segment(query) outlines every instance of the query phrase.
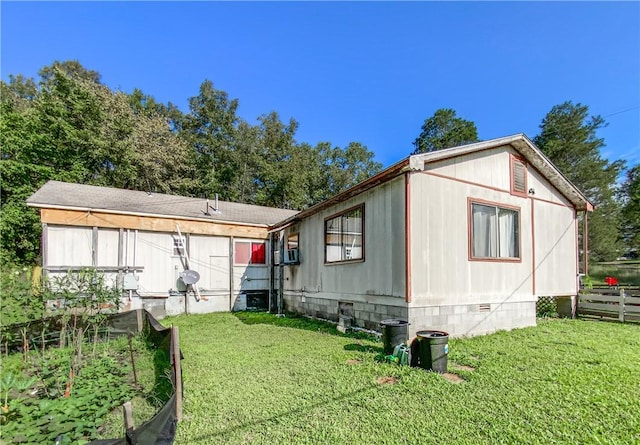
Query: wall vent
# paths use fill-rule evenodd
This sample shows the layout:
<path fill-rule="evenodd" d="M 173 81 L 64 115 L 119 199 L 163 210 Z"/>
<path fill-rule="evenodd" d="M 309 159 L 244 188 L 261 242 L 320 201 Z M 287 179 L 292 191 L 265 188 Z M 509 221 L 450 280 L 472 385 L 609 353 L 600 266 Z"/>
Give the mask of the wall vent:
<path fill-rule="evenodd" d="M 487 303 L 488 304 L 479 304 L 478 309 L 479 312 L 490 312 L 491 310 L 491 305 Z"/>

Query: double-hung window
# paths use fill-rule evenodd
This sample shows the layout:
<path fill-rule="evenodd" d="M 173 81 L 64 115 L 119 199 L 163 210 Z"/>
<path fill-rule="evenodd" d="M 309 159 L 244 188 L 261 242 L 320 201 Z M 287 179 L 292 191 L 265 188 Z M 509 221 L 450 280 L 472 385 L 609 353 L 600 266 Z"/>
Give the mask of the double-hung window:
<path fill-rule="evenodd" d="M 364 205 L 349 209 L 339 214 L 330 217 L 325 220 L 325 263 L 332 263 L 354 261 L 362 261 L 364 258 Z"/>
<path fill-rule="evenodd" d="M 185 253 L 185 249 L 186 241 L 184 236 L 173 236 L 173 255 L 178 256 L 183 256 Z"/>
<path fill-rule="evenodd" d="M 479 201 L 470 201 L 470 259 L 478 260 L 520 261 L 520 251 L 520 212 L 519 208 Z"/>

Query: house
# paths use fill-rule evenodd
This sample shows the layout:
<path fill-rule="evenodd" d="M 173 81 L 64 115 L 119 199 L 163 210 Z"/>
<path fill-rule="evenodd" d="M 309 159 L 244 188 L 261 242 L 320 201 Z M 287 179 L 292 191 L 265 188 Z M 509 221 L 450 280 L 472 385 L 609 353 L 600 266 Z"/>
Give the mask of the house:
<path fill-rule="evenodd" d="M 377 330 L 382 319 L 399 318 L 408 320 L 410 338 L 417 331 L 427 329 L 444 330 L 455 336 L 484 334 L 498 330 L 535 325 L 537 297 L 542 296 L 576 296 L 578 291 L 578 213 L 594 210 L 588 200 L 540 151 L 525 135 L 511 136 L 409 157 L 354 187 L 271 226 L 272 245 L 281 261 L 275 272 L 272 288 L 284 309 L 336 321 L 340 316 L 349 317 L 355 325 Z"/>
<path fill-rule="evenodd" d="M 27 200 L 27 204 L 40 210 L 42 225 L 42 264 L 44 273 L 51 277 L 87 267 L 95 268 L 122 287 L 124 309 L 146 308 L 155 315 L 240 310 L 249 307 L 268 308 L 270 284 L 268 227 L 295 214 L 295 211 L 218 201 L 60 182 L 50 180 Z"/>
<path fill-rule="evenodd" d="M 28 205 L 40 209 L 43 226 L 42 251 L 43 271 L 51 276 L 86 267 L 97 268 L 122 287 L 125 309 L 144 307 L 157 315 L 267 308 L 279 312 L 285 310 L 336 321 L 341 317 L 360 327 L 378 330 L 381 319 L 398 318 L 409 320 L 409 336 L 422 329 L 442 329 L 454 336 L 483 334 L 498 330 L 535 325 L 538 296 L 576 297 L 578 290 L 579 255 L 578 240 L 579 213 L 594 210 L 588 200 L 540 151 L 526 136 L 520 134 L 408 157 L 358 185 L 301 212 L 241 204 L 50 181 L 28 199 Z"/>

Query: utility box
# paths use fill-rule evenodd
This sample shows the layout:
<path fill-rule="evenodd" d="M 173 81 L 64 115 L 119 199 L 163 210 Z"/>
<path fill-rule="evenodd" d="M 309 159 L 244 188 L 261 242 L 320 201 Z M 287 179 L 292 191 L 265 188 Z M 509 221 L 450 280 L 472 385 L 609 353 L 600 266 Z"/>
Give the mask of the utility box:
<path fill-rule="evenodd" d="M 123 290 L 137 290 L 138 288 L 138 277 L 132 273 L 128 273 L 124 275 L 123 282 Z"/>

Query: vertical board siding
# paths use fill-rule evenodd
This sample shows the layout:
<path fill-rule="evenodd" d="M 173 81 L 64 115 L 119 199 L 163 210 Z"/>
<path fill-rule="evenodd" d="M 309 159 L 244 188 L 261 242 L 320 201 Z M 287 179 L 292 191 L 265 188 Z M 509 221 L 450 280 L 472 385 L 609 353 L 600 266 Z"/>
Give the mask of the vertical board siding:
<path fill-rule="evenodd" d="M 110 229 L 98 229 L 97 266 L 117 266 L 118 264 L 119 231 Z"/>
<path fill-rule="evenodd" d="M 304 219 L 295 230 L 299 232 L 299 247 L 300 265 L 284 266 L 284 293 L 304 293 L 309 296 L 339 300 L 356 301 L 371 301 L 386 297 L 395 300 L 401 297 L 404 304 L 405 289 L 404 226 L 405 203 L 404 198 L 404 175 L 382 185 Z M 324 219 L 360 204 L 365 205 L 364 240 L 366 253 L 364 261 L 349 263 L 324 264 Z M 285 236 L 290 232 L 287 228 Z"/>
<path fill-rule="evenodd" d="M 424 171 L 433 171 L 443 175 L 474 181 L 483 184 L 487 186 L 509 191 L 511 186 L 510 175 L 510 153 L 516 153 L 509 148 L 502 147 L 478 152 L 467 155 L 427 164 Z"/>
<path fill-rule="evenodd" d="M 523 227 L 530 227 L 530 211 L 527 199 L 511 196 L 509 191 L 501 192 L 431 175 L 422 174 L 412 177 L 412 223 L 412 305 L 437 305 L 483 303 L 510 301 L 523 301 L 531 298 L 531 237 L 521 229 L 521 262 L 509 262 L 469 261 L 468 253 L 469 239 L 468 198 L 490 201 L 520 208 L 520 220 Z M 509 157 L 504 157 L 507 178 L 509 171 Z"/>
<path fill-rule="evenodd" d="M 536 255 L 536 294 L 542 296 L 573 295 L 577 294 L 576 270 L 577 266 L 576 252 L 577 248 L 575 235 L 576 229 L 576 222 L 573 209 L 543 202 L 535 201 L 535 209 L 536 223 L 535 227 Z"/>
<path fill-rule="evenodd" d="M 92 263 L 93 229 L 88 227 L 53 226 L 49 225 L 47 230 L 48 244 L 48 249 L 47 256 L 48 266 L 80 266 L 91 267 Z"/>
<path fill-rule="evenodd" d="M 225 237 L 210 237 L 198 235 L 190 235 L 189 255 L 190 259 L 190 268 L 197 271 L 200 275 L 200 280 L 197 285 L 205 291 L 209 290 L 229 293 L 229 239 Z"/>
<path fill-rule="evenodd" d="M 177 274 L 182 270 L 179 264 L 179 257 L 173 254 L 173 239 L 172 234 L 141 231 L 138 231 L 137 240 L 136 265 L 144 265 L 144 271 L 139 274 L 139 291 L 141 295 L 167 295 L 169 289 L 178 289 Z M 133 265 L 133 257 L 135 233 L 131 231 L 129 243 L 129 266 Z"/>
<path fill-rule="evenodd" d="M 425 174 L 413 176 L 411 183 L 412 295 L 412 303 L 418 306 L 493 303 L 505 303 L 534 300 L 534 273 L 536 290 L 535 295 L 563 295 L 575 292 L 576 253 L 574 212 L 564 197 L 533 169 L 527 168 L 528 187 L 534 187 L 534 193 L 527 196 L 515 196 L 510 193 L 510 179 L 511 175 L 510 156 L 515 151 L 502 147 L 427 165 Z M 520 216 L 520 262 L 509 263 L 485 261 L 469 261 L 467 254 L 469 238 L 467 199 L 485 200 L 519 208 Z"/>

